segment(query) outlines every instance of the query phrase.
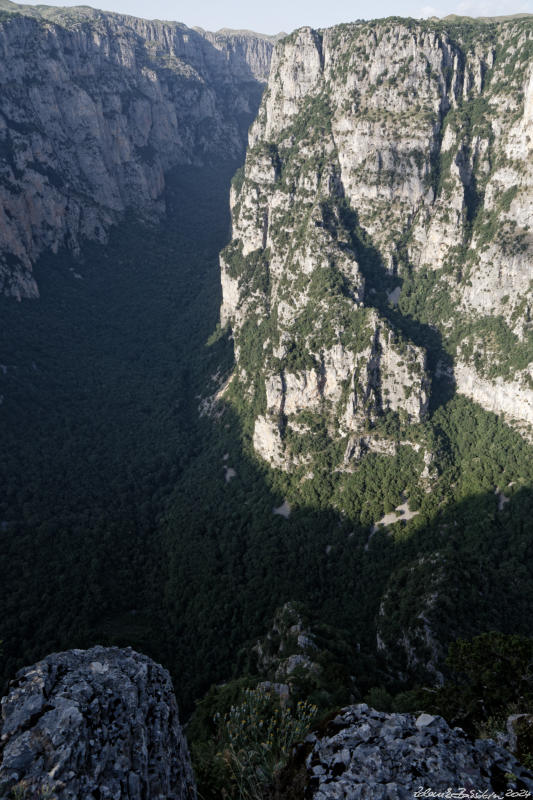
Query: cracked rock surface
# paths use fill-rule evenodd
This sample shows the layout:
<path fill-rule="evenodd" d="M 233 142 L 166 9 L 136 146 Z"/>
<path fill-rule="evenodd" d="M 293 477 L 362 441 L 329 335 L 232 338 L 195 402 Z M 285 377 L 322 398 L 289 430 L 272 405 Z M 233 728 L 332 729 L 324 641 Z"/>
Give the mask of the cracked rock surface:
<path fill-rule="evenodd" d="M 378 712 L 363 704 L 346 708 L 331 722 L 324 738 L 312 737 L 312 750 L 306 760 L 308 786 L 306 796 L 318 800 L 348 799 L 353 800 L 411 800 L 417 791 L 429 789 L 436 792 L 460 788 L 504 796 L 507 789 L 533 791 L 533 775 L 520 766 L 514 757 L 492 740 L 470 741 L 460 728 L 451 729 L 441 717 L 424 714 L 419 715 Z"/>
<path fill-rule="evenodd" d="M 526 436 L 533 424 L 532 234 L 532 161 L 533 65 L 529 54 L 533 33 L 530 19 L 469 27 L 447 23 L 376 20 L 317 30 L 302 28 L 279 42 L 274 49 L 267 88 L 250 132 L 245 166 L 231 189 L 232 241 L 221 254 L 222 324 L 230 326 L 235 343 L 235 388 L 254 411 L 253 448 L 272 467 L 313 470 L 312 436 L 319 425 L 340 448 L 356 453 L 355 443 L 385 415 L 400 417 L 412 426 L 427 419 L 430 398 L 439 400 L 440 382 L 514 424 Z M 356 469 L 354 456 L 337 463 L 337 469 Z M 382 447 L 376 436 L 369 450 Z"/>
<path fill-rule="evenodd" d="M 183 800 L 195 800 L 196 792 L 187 746 L 179 723 L 178 710 L 169 674 L 163 667 L 130 649 L 98 647 L 87 650 L 74 650 L 50 655 L 33 666 L 20 670 L 2 704 L 0 751 L 0 799 L 11 797 L 18 792 L 23 797 L 53 797 L 59 800 Z"/>

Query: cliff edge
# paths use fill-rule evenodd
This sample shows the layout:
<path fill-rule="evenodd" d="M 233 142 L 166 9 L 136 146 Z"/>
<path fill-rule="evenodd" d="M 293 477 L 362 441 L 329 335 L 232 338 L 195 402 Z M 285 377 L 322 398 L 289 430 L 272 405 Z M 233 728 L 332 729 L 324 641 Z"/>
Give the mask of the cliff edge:
<path fill-rule="evenodd" d="M 177 706 L 169 673 L 149 658 L 130 649 L 97 647 L 85 651 L 76 650 L 50 655 L 33 666 L 20 670 L 2 702 L 0 749 L 0 798 L 24 797 L 55 798 L 59 800 L 119 800 L 196 800 L 196 791 L 187 746 L 179 721 Z"/>

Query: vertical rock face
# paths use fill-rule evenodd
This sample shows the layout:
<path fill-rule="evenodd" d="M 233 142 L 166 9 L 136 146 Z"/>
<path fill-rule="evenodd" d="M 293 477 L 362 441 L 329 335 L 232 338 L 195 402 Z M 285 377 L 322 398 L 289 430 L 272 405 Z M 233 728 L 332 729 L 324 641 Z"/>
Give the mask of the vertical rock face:
<path fill-rule="evenodd" d="M 271 38 L 244 32 L 207 33 L 176 23 L 153 22 L 84 8 L 66 9 L 20 7 L 4 0 L 0 13 L 0 292 L 18 297 L 36 297 L 38 290 L 30 268 L 42 251 L 66 246 L 76 252 L 84 238 L 104 241 L 108 231 L 128 207 L 151 219 L 163 210 L 164 171 L 179 164 L 200 164 L 222 159 L 237 159 L 243 152 L 247 127 L 255 115 L 268 71 L 273 43 Z"/>
<path fill-rule="evenodd" d="M 196 791 L 186 743 L 180 727 L 176 702 L 169 673 L 150 659 L 127 649 L 95 647 L 87 651 L 75 650 L 51 655 L 35 665 L 19 672 L 2 704 L 0 747 L 0 797 L 54 797 L 58 800 L 87 800 L 96 798 L 148 800 L 196 800 Z"/>
<path fill-rule="evenodd" d="M 432 364 L 455 355 L 457 389 L 488 408 L 530 425 L 533 421 L 533 333 L 530 320 L 533 244 L 530 232 L 533 193 L 531 115 L 533 22 L 527 19 L 494 24 L 386 20 L 345 25 L 318 32 L 305 27 L 280 42 L 275 49 L 268 86 L 251 132 L 244 171 L 236 176 L 232 193 L 233 240 L 221 257 L 223 297 L 221 320 L 233 328 L 237 365 L 236 378 L 255 411 L 255 449 L 274 465 L 287 467 L 306 459 L 304 439 L 319 415 L 333 440 L 359 432 L 391 412 L 410 422 L 421 422 L 427 413 L 430 384 L 425 348 L 430 347 Z"/>

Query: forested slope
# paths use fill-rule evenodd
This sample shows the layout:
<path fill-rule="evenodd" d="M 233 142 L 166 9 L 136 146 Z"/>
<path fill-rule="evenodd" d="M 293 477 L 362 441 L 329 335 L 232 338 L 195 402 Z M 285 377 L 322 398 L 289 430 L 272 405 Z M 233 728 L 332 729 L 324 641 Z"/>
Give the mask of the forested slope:
<path fill-rule="evenodd" d="M 414 219 L 442 207 L 432 160 L 426 166 L 413 153 L 402 161 L 424 188 L 407 238 L 396 240 L 396 267 L 384 259 L 385 245 L 365 232 L 372 214 L 341 191 L 339 149 L 329 148 L 330 124 L 341 125 L 321 91 L 326 89 L 316 42 L 324 35 L 352 65 L 362 53 L 363 25 L 325 33 L 300 32 L 279 48 L 278 68 L 287 54 L 308 53 L 321 89 L 311 103 L 285 102 L 293 142 L 270 141 L 269 108 L 283 133 L 285 119 L 272 100 L 279 76 L 274 69 L 242 173 L 243 156 L 217 164 L 184 165 L 166 172 L 160 215 L 150 221 L 133 211 L 110 230 L 108 244 L 82 242 L 79 255 L 65 249 L 43 254 L 34 268 L 41 298 L 19 302 L 0 297 L 0 420 L 2 443 L 0 458 L 0 628 L 2 679 L 51 651 L 98 643 L 132 645 L 170 668 L 186 714 L 212 685 L 240 677 L 240 684 L 211 690 L 203 707 L 206 714 L 233 701 L 242 687 L 276 675 L 253 660 L 254 646 L 268 638 L 277 609 L 290 602 L 304 608 L 320 641 L 320 672 L 293 675 L 301 696 L 312 696 L 325 708 L 377 693 L 389 697 L 446 678 L 444 659 L 449 641 L 490 630 L 530 635 L 533 612 L 533 462 L 528 439 L 498 416 L 456 392 L 449 370 L 459 359 L 454 330 L 457 294 L 471 290 L 447 263 L 434 269 L 414 261 Z M 418 39 L 438 57 L 446 40 L 451 52 L 473 52 L 459 26 L 445 32 L 405 22 L 401 30 L 415 49 L 394 74 L 421 79 L 433 100 L 442 87 L 416 48 Z M 513 302 L 519 310 L 508 364 L 477 358 L 489 378 L 507 379 L 519 356 L 529 369 L 528 284 L 517 282 Z M 388 74 L 366 98 L 376 113 L 366 127 L 376 132 L 386 92 L 399 89 Z M 267 433 L 280 436 L 275 459 L 258 458 L 258 417 Z M 370 24 L 366 35 L 387 40 L 400 22 Z M 517 67 L 531 68 L 526 34 L 516 42 Z M 469 237 L 467 188 L 454 182 L 455 197 L 463 197 L 460 216 Z M 386 203 L 375 199 L 375 231 L 394 230 L 383 216 Z M 218 325 L 221 294 L 218 254 L 223 249 L 224 320 L 233 330 Z M 521 250 L 513 263 L 521 280 L 531 265 Z M 380 187 L 395 195 L 399 173 L 384 175 Z M 457 178 L 455 149 L 442 183 Z M 503 326 L 503 298 L 488 322 Z M 509 124 L 525 112 L 515 95 Z M 449 291 L 450 325 L 438 301 Z M 481 330 L 479 319 L 468 316 L 467 334 Z M 470 74 L 464 64 L 455 76 L 462 87 Z M 233 228 L 230 232 L 230 182 L 233 175 Z M 269 213 L 267 241 L 263 242 L 264 209 Z M 212 397 L 234 375 L 222 399 Z M 475 224 L 491 218 L 488 206 Z M 362 111 L 356 123 L 366 129 Z"/>

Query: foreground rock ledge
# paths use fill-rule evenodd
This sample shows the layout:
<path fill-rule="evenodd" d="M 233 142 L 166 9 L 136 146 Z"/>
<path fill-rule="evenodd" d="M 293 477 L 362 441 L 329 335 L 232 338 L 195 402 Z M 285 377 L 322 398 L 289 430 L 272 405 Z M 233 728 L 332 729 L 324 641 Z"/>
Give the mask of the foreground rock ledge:
<path fill-rule="evenodd" d="M 178 710 L 170 677 L 167 671 L 147 657 L 128 649 L 95 647 L 87 651 L 75 650 L 51 655 L 35 665 L 19 671 L 2 703 L 0 750 L 0 799 L 16 796 L 37 798 L 53 796 L 65 800 L 196 800 L 196 791 L 187 746 L 179 723 Z"/>
<path fill-rule="evenodd" d="M 161 800 L 197 800 L 187 746 L 178 720 L 178 710 L 169 673 L 147 657 L 128 649 L 95 647 L 87 651 L 75 650 L 53 655 L 18 673 L 2 703 L 0 742 L 0 800 Z M 533 792 L 533 776 L 508 752 L 491 740 L 470 741 L 460 728 L 451 729 L 442 718 L 424 714 L 386 714 L 361 705 L 344 708 L 319 734 L 311 733 L 283 774 L 273 797 L 280 800 L 404 800 L 461 789 L 473 797 L 523 797 Z"/>
<path fill-rule="evenodd" d="M 279 794 L 279 798 L 326 800 L 412 800 L 416 797 L 446 796 L 447 791 L 466 790 L 465 797 L 526 797 L 533 789 L 533 775 L 522 767 L 511 754 L 491 740 L 470 741 L 460 728 L 451 729 L 441 717 L 425 714 L 415 715 L 378 712 L 363 704 L 343 709 L 329 725 L 323 736 L 312 734 L 307 738 L 307 753 L 299 753 L 300 769 L 287 769 L 287 782 Z"/>

